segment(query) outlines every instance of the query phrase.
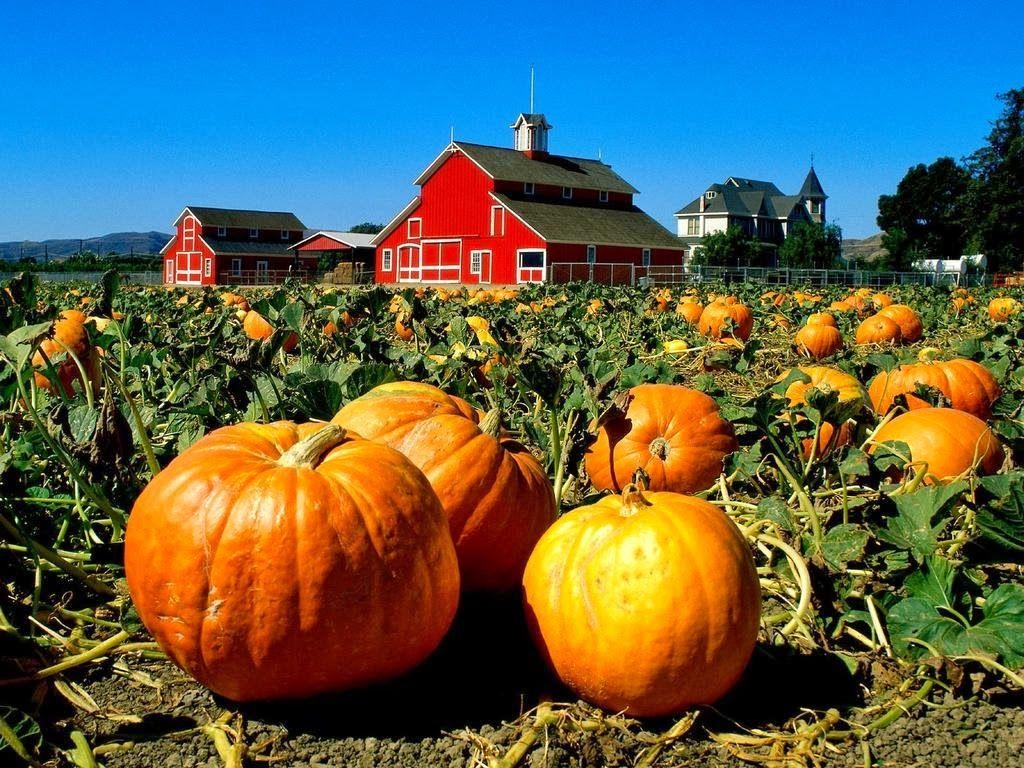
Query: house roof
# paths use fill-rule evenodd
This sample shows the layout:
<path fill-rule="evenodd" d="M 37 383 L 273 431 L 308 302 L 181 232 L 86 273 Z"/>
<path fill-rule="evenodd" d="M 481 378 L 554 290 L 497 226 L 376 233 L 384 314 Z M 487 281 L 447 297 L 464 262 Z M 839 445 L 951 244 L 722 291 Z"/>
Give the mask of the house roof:
<path fill-rule="evenodd" d="M 219 226 L 235 228 L 256 228 L 272 230 L 276 229 L 293 231 L 300 230 L 305 230 L 305 225 L 291 212 L 275 212 L 195 206 L 187 206 L 175 221 L 175 226 L 186 212 L 190 212 L 203 226 Z"/>
<path fill-rule="evenodd" d="M 209 240 L 203 237 L 203 241 L 215 253 L 221 255 L 245 255 L 278 256 L 294 258 L 295 254 L 289 249 L 289 245 L 285 243 L 272 243 L 238 240 L 219 240 L 215 239 Z"/>
<path fill-rule="evenodd" d="M 812 198 L 825 199 L 828 197 L 825 193 L 812 166 L 811 166 L 802 186 L 799 194 L 806 198 Z"/>
<path fill-rule="evenodd" d="M 460 151 L 481 168 L 487 175 L 496 180 L 528 183 L 633 194 L 637 191 L 606 164 L 598 160 L 569 157 L 547 153 L 536 153 L 531 157 L 524 152 L 513 149 L 453 141 L 414 182 L 421 186 L 443 163 L 452 153 Z"/>
<path fill-rule="evenodd" d="M 560 243 L 583 243 L 599 245 L 628 245 L 683 250 L 679 239 L 664 227 L 638 208 L 612 208 L 544 201 L 516 199 L 503 194 L 493 194 L 494 197 L 546 241 Z"/>
<path fill-rule="evenodd" d="M 707 215 L 726 215 L 750 217 L 764 217 L 780 219 L 789 219 L 796 210 L 797 217 L 806 212 L 803 208 L 803 200 L 808 197 L 803 190 L 799 195 L 784 195 L 774 183 L 730 176 L 723 184 L 711 184 L 704 193 L 676 212 L 675 216 L 682 216 L 703 213 Z M 715 192 L 714 196 L 708 200 L 707 192 Z M 805 188 L 809 184 L 805 181 Z"/>
<path fill-rule="evenodd" d="M 376 234 L 358 233 L 343 231 L 335 231 L 319 230 L 297 243 L 289 246 L 292 249 L 297 249 L 310 242 L 320 237 L 324 237 L 336 241 L 340 245 L 352 248 L 368 248 L 373 247 L 373 241 L 376 236 Z"/>

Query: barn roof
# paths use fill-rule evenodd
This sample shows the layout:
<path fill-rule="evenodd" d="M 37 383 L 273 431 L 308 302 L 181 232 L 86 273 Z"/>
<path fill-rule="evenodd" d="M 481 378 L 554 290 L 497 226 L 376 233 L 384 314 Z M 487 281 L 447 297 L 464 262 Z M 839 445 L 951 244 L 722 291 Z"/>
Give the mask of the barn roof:
<path fill-rule="evenodd" d="M 290 251 L 287 243 L 271 243 L 251 241 L 209 239 L 203 238 L 203 242 L 207 244 L 214 253 L 226 255 L 244 255 L 283 256 L 294 257 L 294 254 Z"/>
<path fill-rule="evenodd" d="M 553 202 L 516 199 L 504 194 L 494 194 L 495 198 L 548 242 L 641 246 L 682 250 L 684 246 L 676 236 L 636 206 L 620 209 Z"/>
<path fill-rule="evenodd" d="M 496 180 L 528 183 L 633 194 L 637 191 L 606 164 L 598 160 L 570 157 L 545 153 L 536 153 L 531 157 L 524 152 L 513 149 L 461 142 L 452 142 L 416 180 L 416 184 L 421 185 L 435 172 L 452 153 L 460 150 L 483 170 L 487 175 Z"/>
<path fill-rule="evenodd" d="M 324 237 L 336 241 L 341 245 L 353 248 L 366 248 L 373 247 L 373 241 L 376 236 L 375 234 L 371 234 L 342 231 L 335 231 L 319 230 L 294 245 L 288 246 L 292 249 L 297 249 L 310 242 L 320 237 Z"/>
<path fill-rule="evenodd" d="M 293 213 L 207 207 L 201 206 L 187 206 L 175 221 L 176 225 L 186 211 L 191 213 L 204 226 L 218 226 L 236 228 L 257 228 L 271 230 L 276 229 L 293 231 L 298 230 L 305 230 L 305 226 Z"/>

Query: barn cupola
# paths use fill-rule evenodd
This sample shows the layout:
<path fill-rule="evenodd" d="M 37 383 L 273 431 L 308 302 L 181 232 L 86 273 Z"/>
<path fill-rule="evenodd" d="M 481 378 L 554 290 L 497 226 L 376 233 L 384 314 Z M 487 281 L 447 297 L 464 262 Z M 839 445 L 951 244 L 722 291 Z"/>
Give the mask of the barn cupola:
<path fill-rule="evenodd" d="M 512 125 L 514 136 L 514 148 L 525 153 L 527 157 L 533 158 L 538 155 L 546 155 L 548 151 L 548 132 L 551 127 L 547 122 L 545 116 L 539 113 L 521 113 Z"/>

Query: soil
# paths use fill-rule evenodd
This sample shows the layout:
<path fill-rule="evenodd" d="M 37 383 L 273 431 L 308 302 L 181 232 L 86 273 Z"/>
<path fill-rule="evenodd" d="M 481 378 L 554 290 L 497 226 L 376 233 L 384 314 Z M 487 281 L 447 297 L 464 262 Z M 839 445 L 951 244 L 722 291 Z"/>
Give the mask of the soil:
<path fill-rule="evenodd" d="M 835 710 L 842 715 L 834 728 L 849 729 L 848 721 L 869 722 L 892 708 L 893 696 L 872 695 L 862 683 L 870 678 L 875 688 L 900 685 L 899 673 L 879 660 L 854 674 L 835 656 L 798 654 L 790 650 L 759 647 L 742 682 L 719 704 L 688 717 L 640 721 L 605 714 L 577 700 L 551 677 L 530 644 L 517 607 L 511 600 L 465 599 L 453 629 L 437 652 L 421 667 L 397 681 L 364 690 L 300 701 L 242 705 L 216 697 L 168 662 L 120 656 L 64 679 L 87 698 L 74 707 L 55 694 L 64 707 L 51 740 L 70 746 L 69 732 L 82 731 L 106 768 L 210 768 L 227 764 L 217 745 L 244 744 L 244 765 L 311 766 L 481 768 L 502 757 L 520 740 L 525 751 L 517 764 L 529 768 L 573 766 L 748 766 L 735 751 L 773 768 L 794 766 L 1007 768 L 1021 765 L 1024 746 L 1024 696 L 1005 692 L 991 697 L 955 697 L 938 684 L 926 704 L 911 707 L 893 723 L 864 739 L 850 738 L 831 744 L 801 729 Z M 732 733 L 754 738 L 760 731 L 776 734 L 764 743 L 723 745 L 713 737 Z M 536 705 L 551 700 L 554 715 L 542 728 L 534 728 Z"/>

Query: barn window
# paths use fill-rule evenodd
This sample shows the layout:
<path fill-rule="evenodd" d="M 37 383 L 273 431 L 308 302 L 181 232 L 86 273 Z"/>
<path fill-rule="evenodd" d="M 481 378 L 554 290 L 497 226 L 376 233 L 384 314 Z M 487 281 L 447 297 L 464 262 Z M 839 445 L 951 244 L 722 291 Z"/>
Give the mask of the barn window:
<path fill-rule="evenodd" d="M 227 236 L 227 226 L 217 226 L 217 236 L 222 238 Z"/>
<path fill-rule="evenodd" d="M 290 236 L 290 231 L 285 229 L 281 229 L 280 236 L 281 240 L 288 240 Z"/>
<path fill-rule="evenodd" d="M 204 277 L 210 277 L 212 274 L 212 258 L 206 257 L 204 260 Z"/>
<path fill-rule="evenodd" d="M 642 267 L 649 267 L 651 262 L 651 249 L 645 247 L 642 251 L 641 255 Z"/>
<path fill-rule="evenodd" d="M 482 270 L 482 251 L 472 251 L 470 255 L 470 273 L 474 275 L 480 275 Z"/>
<path fill-rule="evenodd" d="M 573 187 L 562 187 L 562 197 L 565 199 L 571 199 L 573 195 Z"/>
<path fill-rule="evenodd" d="M 242 271 L 242 260 L 239 258 L 233 258 L 231 261 L 231 274 L 236 277 L 240 276 Z"/>
<path fill-rule="evenodd" d="M 597 250 L 596 245 L 588 245 L 586 249 L 586 258 L 588 264 L 593 264 L 596 262 Z"/>
<path fill-rule="evenodd" d="M 408 237 L 411 239 L 416 239 L 422 236 L 422 218 L 410 218 L 407 223 L 407 227 Z"/>
<path fill-rule="evenodd" d="M 167 260 L 165 263 L 165 282 L 170 283 L 174 282 L 174 260 Z"/>
<path fill-rule="evenodd" d="M 603 203 L 607 203 L 609 199 L 609 194 L 607 190 L 599 190 L 599 202 Z"/>
<path fill-rule="evenodd" d="M 268 262 L 264 260 L 256 261 L 256 274 L 257 278 L 263 278 L 265 279 L 268 275 L 269 270 L 268 267 Z"/>
<path fill-rule="evenodd" d="M 524 187 L 523 191 L 525 195 L 535 195 L 535 187 L 533 182 L 524 182 Z"/>
<path fill-rule="evenodd" d="M 250 227 L 249 230 L 249 238 L 257 238 L 259 235 L 259 227 Z"/>
<path fill-rule="evenodd" d="M 381 268 L 382 272 L 392 272 L 392 262 L 393 254 L 392 249 L 383 249 L 382 253 Z"/>

